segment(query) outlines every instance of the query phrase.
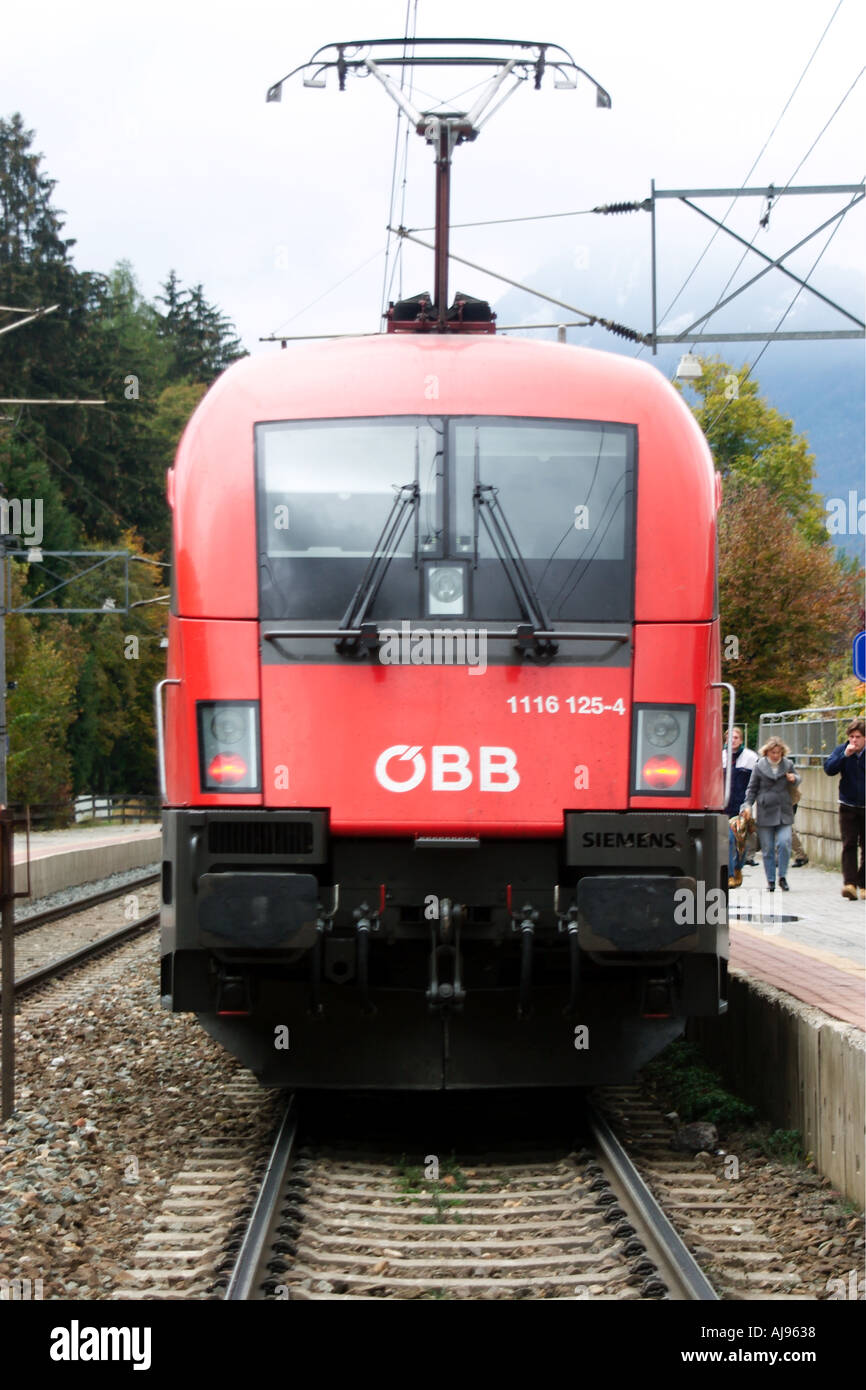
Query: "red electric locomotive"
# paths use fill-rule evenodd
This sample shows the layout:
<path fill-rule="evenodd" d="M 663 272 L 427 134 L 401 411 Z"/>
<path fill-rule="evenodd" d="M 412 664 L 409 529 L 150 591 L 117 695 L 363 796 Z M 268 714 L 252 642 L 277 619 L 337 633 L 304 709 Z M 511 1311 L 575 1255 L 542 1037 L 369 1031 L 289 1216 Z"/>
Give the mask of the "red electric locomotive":
<path fill-rule="evenodd" d="M 685 1018 L 725 1007 L 727 827 L 722 811 L 720 663 L 716 583 L 717 476 L 700 429 L 676 392 L 653 367 L 605 353 L 499 337 L 488 305 L 447 292 L 448 177 L 453 146 L 474 137 L 506 78 L 575 87 L 580 69 L 555 45 L 489 41 L 493 79 L 470 113 L 416 113 L 383 68 L 468 60 L 438 52 L 447 41 L 418 39 L 419 59 L 387 40 L 323 49 L 308 66 L 318 87 L 325 69 L 376 75 L 437 154 L 436 292 L 392 306 L 386 335 L 296 346 L 231 366 L 196 409 L 168 478 L 175 534 L 168 676 L 156 693 L 163 801 L 162 990 L 167 1008 L 196 1011 L 206 1029 L 270 1085 L 426 1088 L 620 1083 L 682 1030 Z"/>
<path fill-rule="evenodd" d="M 409 333 L 305 345 L 233 365 L 204 398 L 183 437 L 168 489 L 174 516 L 174 578 L 164 736 L 163 992 L 168 1008 L 196 1011 L 209 1031 L 270 1084 L 425 1088 L 621 1081 L 681 1030 L 685 1016 L 716 1014 L 724 1001 L 727 933 L 718 903 L 726 891 L 727 839 L 720 760 L 719 631 L 715 586 L 717 484 L 708 448 L 687 406 L 654 368 L 616 355 L 473 332 Z"/>

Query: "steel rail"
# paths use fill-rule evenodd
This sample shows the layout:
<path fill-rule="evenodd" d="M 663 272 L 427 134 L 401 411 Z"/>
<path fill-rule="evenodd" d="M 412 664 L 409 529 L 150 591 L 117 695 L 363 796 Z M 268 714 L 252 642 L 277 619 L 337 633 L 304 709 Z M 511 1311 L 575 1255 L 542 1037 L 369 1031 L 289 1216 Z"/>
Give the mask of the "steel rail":
<path fill-rule="evenodd" d="M 648 1251 L 650 1258 L 655 1258 L 657 1252 L 662 1256 L 659 1274 L 672 1276 L 687 1300 L 696 1301 L 719 1301 L 717 1294 L 653 1195 L 605 1119 L 590 1104 L 589 1115 L 594 1141 L 614 1175 L 632 1209 L 645 1225 L 657 1250 Z"/>
<path fill-rule="evenodd" d="M 156 912 L 123 927 L 117 930 L 19 978 L 14 983 L 14 991 L 15 997 L 50 982 L 58 976 L 96 956 L 104 950 L 119 946 L 129 939 L 160 924 L 160 914 Z"/>
<path fill-rule="evenodd" d="M 71 916 L 125 895 L 129 892 L 159 881 L 161 874 L 157 871 L 133 880 L 119 888 L 107 889 L 77 900 L 72 903 L 44 910 L 17 921 L 15 925 L 15 935 L 19 936 L 53 921 Z"/>
<path fill-rule="evenodd" d="M 294 1094 L 289 1094 L 278 1130 L 224 1297 L 226 1301 L 248 1301 L 254 1296 L 258 1271 L 272 1228 L 284 1182 L 292 1162 L 298 1123 L 297 1105 Z"/>

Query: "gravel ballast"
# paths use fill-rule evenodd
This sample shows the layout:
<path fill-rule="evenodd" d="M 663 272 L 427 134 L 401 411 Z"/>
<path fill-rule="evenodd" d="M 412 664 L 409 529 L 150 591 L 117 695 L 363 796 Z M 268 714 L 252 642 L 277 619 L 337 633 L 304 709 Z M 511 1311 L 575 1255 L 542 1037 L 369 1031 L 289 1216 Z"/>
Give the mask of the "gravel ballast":
<path fill-rule="evenodd" d="M 242 1145 L 267 1136 L 274 1103 L 264 1091 L 260 1109 L 252 1115 L 226 1093 L 245 1071 L 204 1033 L 192 1016 L 166 1014 L 159 1006 L 155 939 L 152 935 L 99 962 L 93 986 L 81 980 L 74 1000 L 51 1007 L 52 990 L 23 1005 L 18 1023 L 16 1113 L 0 1130 L 0 1279 L 40 1280 L 44 1299 L 112 1299 L 127 1286 L 127 1272 L 151 1217 L 159 1211 L 174 1175 L 183 1168 L 186 1148 L 211 1130 Z"/>

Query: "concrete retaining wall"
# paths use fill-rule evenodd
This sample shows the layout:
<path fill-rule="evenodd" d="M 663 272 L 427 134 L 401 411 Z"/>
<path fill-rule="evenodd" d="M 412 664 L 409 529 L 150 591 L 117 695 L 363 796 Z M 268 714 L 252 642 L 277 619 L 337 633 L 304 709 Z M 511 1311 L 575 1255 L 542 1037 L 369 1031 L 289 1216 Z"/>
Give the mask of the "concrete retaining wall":
<path fill-rule="evenodd" d="M 688 1036 L 700 1046 L 709 1063 L 719 1071 L 730 1089 L 753 1106 L 777 1128 L 801 1131 L 805 1150 L 811 1154 L 819 1170 L 850 1200 L 864 1207 L 864 1077 L 866 1073 L 866 1035 L 855 1027 L 829 1018 L 823 1011 L 801 1003 L 773 987 L 734 970 L 729 977 L 729 1012 L 720 1019 L 696 1019 L 690 1023 Z"/>
<path fill-rule="evenodd" d="M 141 867 L 159 860 L 161 855 L 160 826 L 153 826 L 153 834 L 144 834 L 113 844 L 67 850 L 31 860 L 30 869 L 31 898 L 40 898 L 67 887 L 77 886 L 124 870 Z M 27 865 L 19 862 L 15 867 L 15 888 L 17 892 L 25 892 L 27 885 Z"/>
<path fill-rule="evenodd" d="M 801 798 L 797 811 L 795 825 L 811 862 L 837 868 L 841 867 L 841 842 L 838 813 L 839 777 L 828 777 L 822 767 L 799 768 L 802 777 Z"/>

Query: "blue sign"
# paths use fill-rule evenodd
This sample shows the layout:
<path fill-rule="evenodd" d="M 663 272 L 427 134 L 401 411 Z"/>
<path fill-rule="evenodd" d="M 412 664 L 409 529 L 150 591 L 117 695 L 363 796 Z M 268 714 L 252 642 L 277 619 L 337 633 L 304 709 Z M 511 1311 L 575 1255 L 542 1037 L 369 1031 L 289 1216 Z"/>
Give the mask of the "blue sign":
<path fill-rule="evenodd" d="M 861 682 L 866 681 L 866 631 L 862 631 L 853 639 L 853 670 L 855 678 Z"/>

